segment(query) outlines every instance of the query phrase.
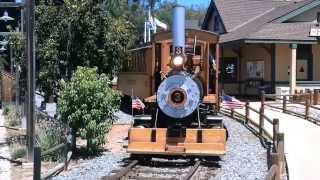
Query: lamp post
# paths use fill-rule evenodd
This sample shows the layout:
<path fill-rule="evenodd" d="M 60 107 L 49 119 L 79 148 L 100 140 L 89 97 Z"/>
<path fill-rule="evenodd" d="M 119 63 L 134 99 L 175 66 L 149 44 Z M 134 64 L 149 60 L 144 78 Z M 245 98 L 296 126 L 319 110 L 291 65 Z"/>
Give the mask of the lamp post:
<path fill-rule="evenodd" d="M 4 15 L 0 17 L 0 21 L 1 20 L 5 22 L 9 21 L 13 21 L 15 19 L 11 17 L 10 17 L 6 9 L 3 14 Z M 10 56 L 9 60 L 10 58 L 10 70 L 11 74 L 13 73 L 13 69 L 12 56 L 12 47 L 10 44 L 10 53 L 9 58 Z M 6 46 L 8 43 L 8 41 L 4 40 L 0 42 L 0 43 L 2 46 L 0 51 L 4 51 L 7 50 L 3 47 Z"/>
<path fill-rule="evenodd" d="M 0 52 L 3 52 L 7 50 L 3 45 L 2 45 L 0 49 Z"/>
<path fill-rule="evenodd" d="M 14 20 L 15 19 L 9 16 L 7 11 L 4 11 L 4 13 L 2 17 L 0 17 L 0 20 L 6 21 L 5 22 Z"/>

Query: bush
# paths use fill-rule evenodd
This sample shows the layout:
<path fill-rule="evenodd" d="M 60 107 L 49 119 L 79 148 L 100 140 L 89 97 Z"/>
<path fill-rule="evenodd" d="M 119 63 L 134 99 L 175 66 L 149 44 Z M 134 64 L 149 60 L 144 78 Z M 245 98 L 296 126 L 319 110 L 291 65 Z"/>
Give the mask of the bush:
<path fill-rule="evenodd" d="M 25 157 L 27 153 L 27 150 L 25 146 L 20 145 L 16 144 L 12 144 L 12 146 L 11 144 L 9 148 L 10 150 L 11 158 L 15 160 L 21 158 Z"/>
<path fill-rule="evenodd" d="M 21 124 L 21 113 L 14 107 L 16 106 L 10 105 L 9 105 L 4 108 L 3 114 L 5 117 L 6 122 L 4 123 L 8 126 L 14 127 L 16 126 L 20 126 Z"/>
<path fill-rule="evenodd" d="M 119 109 L 120 99 L 120 95 L 116 92 L 112 90 L 110 81 L 108 79 L 104 74 L 99 75 L 97 72 L 97 68 L 78 67 L 70 82 L 62 84 L 62 89 L 60 97 L 58 100 L 58 111 L 60 114 L 62 121 L 67 123 L 72 129 L 73 134 L 79 131 L 80 137 L 87 140 L 87 149 L 89 153 L 96 153 L 100 145 L 104 144 L 105 134 L 115 119 L 114 113 Z"/>
<path fill-rule="evenodd" d="M 10 110 L 10 106 L 5 106 L 3 110 L 2 115 L 6 116 L 6 114 L 7 116 Z"/>

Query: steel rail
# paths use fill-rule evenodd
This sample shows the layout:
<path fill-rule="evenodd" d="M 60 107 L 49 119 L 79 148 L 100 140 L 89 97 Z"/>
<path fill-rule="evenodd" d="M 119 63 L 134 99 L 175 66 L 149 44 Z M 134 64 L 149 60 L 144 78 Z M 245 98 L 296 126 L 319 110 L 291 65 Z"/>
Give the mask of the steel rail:
<path fill-rule="evenodd" d="M 101 180 L 119 180 L 123 177 L 127 175 L 132 169 L 134 167 L 138 164 L 139 161 L 137 160 L 135 160 L 130 163 L 130 164 L 123 168 L 115 174 L 111 176 L 106 176 L 101 178 Z"/>
<path fill-rule="evenodd" d="M 128 175 L 139 162 L 138 160 L 135 160 L 131 162 L 131 163 L 119 170 L 114 171 L 112 171 L 116 173 L 110 176 L 105 176 L 100 179 L 103 180 L 119 180 L 124 177 Z M 188 174 L 181 178 L 175 178 L 173 177 L 168 179 L 173 180 L 179 179 L 186 180 L 190 180 L 195 174 L 200 166 L 201 162 L 200 160 L 199 160 L 195 162 L 195 163 L 192 167 L 188 172 Z M 146 178 L 152 180 L 158 180 L 167 179 L 169 178 L 165 178 L 145 177 L 137 177 L 138 179 L 140 178 L 144 179 Z"/>
<path fill-rule="evenodd" d="M 194 165 L 187 175 L 183 178 L 181 179 L 186 180 L 190 180 L 198 169 L 200 167 L 201 161 L 196 161 L 195 165 Z"/>

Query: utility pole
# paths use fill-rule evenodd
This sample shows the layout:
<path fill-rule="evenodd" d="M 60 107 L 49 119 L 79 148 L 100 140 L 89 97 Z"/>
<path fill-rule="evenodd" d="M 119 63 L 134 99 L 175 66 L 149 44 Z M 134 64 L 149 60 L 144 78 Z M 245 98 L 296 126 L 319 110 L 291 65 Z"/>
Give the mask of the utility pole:
<path fill-rule="evenodd" d="M 34 36 L 34 29 L 35 13 L 34 15 L 35 1 L 33 0 L 25 0 L 26 10 L 26 24 L 27 54 L 27 117 L 26 115 L 27 123 L 27 137 L 28 155 L 29 159 L 33 158 L 34 136 L 34 125 L 35 115 L 34 103 L 35 81 L 35 53 L 34 49 L 35 45 Z"/>

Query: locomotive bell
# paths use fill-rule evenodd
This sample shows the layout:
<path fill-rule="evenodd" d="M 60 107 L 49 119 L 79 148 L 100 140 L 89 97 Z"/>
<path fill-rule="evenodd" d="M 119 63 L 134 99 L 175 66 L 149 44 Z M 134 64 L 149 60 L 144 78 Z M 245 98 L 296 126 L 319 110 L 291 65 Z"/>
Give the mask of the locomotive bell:
<path fill-rule="evenodd" d="M 169 77 L 164 81 L 160 85 L 157 92 L 157 102 L 159 107 L 162 111 L 164 113 L 168 116 L 174 118 L 180 118 L 178 119 L 184 118 L 192 114 L 197 108 L 200 102 L 201 96 L 201 91 L 198 85 L 190 76 L 183 74 L 177 74 Z"/>

